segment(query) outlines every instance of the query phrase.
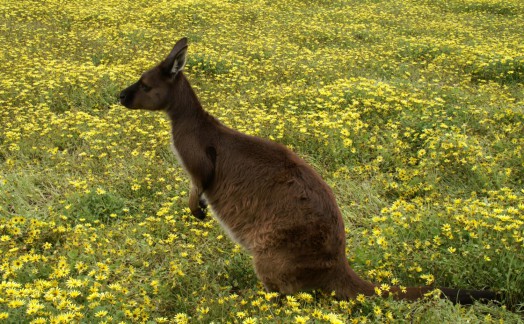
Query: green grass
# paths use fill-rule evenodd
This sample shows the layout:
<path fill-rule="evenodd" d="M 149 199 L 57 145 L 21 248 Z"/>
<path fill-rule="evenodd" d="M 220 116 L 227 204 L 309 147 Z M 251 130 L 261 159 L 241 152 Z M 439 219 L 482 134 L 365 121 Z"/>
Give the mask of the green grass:
<path fill-rule="evenodd" d="M 307 323 L 384 322 L 450 323 L 522 322 L 524 290 L 524 190 L 524 90 L 523 81 L 524 7 L 521 1 L 275 1 L 195 1 L 157 2 L 113 0 L 88 3 L 81 1 L 35 3 L 28 1 L 0 2 L 1 79 L 0 102 L 0 319 L 10 323 L 208 323 Z M 311 164 L 333 188 L 346 222 L 348 256 L 354 269 L 365 278 L 381 284 L 425 285 L 497 290 L 504 294 L 505 304 L 462 306 L 429 297 L 412 303 L 376 298 L 336 301 L 327 294 L 314 292 L 281 298 L 265 293 L 253 270 L 250 257 L 230 240 L 211 216 L 204 223 L 191 218 L 187 205 L 189 182 L 170 150 L 169 123 L 163 115 L 125 109 L 118 104 L 117 94 L 165 56 L 181 36 L 189 37 L 189 56 L 186 73 L 206 109 L 232 128 L 286 144 Z"/>

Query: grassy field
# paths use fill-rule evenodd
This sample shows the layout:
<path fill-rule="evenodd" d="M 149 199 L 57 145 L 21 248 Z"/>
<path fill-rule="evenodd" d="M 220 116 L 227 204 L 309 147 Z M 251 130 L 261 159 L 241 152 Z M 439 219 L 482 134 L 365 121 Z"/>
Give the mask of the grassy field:
<path fill-rule="evenodd" d="M 523 322 L 524 305 L 524 2 L 517 0 L 459 0 L 437 1 L 320 0 L 258 1 L 251 0 L 110 1 L 0 1 L 0 323 L 357 323 L 376 322 L 458 323 Z M 224 123 L 243 132 L 271 139 L 289 146 L 312 164 L 334 190 L 346 222 L 348 255 L 353 268 L 366 279 L 382 284 L 427 285 L 503 291 L 506 304 L 459 306 L 432 297 L 411 303 L 374 297 L 340 302 L 320 293 L 303 293 L 280 300 L 264 291 L 252 269 L 250 257 L 228 239 L 212 216 L 200 223 L 187 210 L 188 180 L 169 149 L 169 124 L 162 114 L 126 110 L 117 103 L 117 93 L 167 54 L 177 39 L 187 35 L 190 41 L 187 73 L 204 107 Z"/>

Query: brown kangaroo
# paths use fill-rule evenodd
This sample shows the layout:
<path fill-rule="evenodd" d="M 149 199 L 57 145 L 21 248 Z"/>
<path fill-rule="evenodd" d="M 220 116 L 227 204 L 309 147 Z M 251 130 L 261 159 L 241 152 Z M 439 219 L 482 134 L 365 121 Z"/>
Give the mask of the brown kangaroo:
<path fill-rule="evenodd" d="M 204 110 L 182 71 L 186 62 L 187 38 L 181 38 L 164 61 L 143 74 L 138 81 L 121 92 L 120 101 L 127 109 L 164 110 L 171 120 L 173 146 L 179 161 L 192 180 L 188 206 L 194 216 L 202 220 L 205 216 L 206 201 L 229 236 L 252 254 L 256 273 L 268 291 L 287 294 L 316 289 L 334 293 L 337 299 L 355 298 L 358 294 L 375 295 L 375 285 L 359 277 L 348 264 L 345 252 L 345 236 L 343 219 L 331 189 L 307 163 L 284 146 L 267 140 L 243 134 L 225 126 Z M 454 302 L 469 303 L 479 299 L 495 300 L 498 296 L 494 292 L 441 288 L 443 295 Z M 403 291 L 395 285 L 386 295 L 392 294 L 395 298 L 413 300 L 434 289 L 429 287 L 410 287 Z"/>

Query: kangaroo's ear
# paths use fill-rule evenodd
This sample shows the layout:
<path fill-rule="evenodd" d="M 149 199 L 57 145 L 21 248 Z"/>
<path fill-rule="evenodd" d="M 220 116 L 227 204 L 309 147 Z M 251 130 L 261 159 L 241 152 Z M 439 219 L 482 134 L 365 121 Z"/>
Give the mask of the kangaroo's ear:
<path fill-rule="evenodd" d="M 167 75 L 174 77 L 179 72 L 183 69 L 186 63 L 187 46 L 187 39 L 188 38 L 184 37 L 177 42 L 170 53 L 167 57 L 161 64 L 162 71 Z"/>

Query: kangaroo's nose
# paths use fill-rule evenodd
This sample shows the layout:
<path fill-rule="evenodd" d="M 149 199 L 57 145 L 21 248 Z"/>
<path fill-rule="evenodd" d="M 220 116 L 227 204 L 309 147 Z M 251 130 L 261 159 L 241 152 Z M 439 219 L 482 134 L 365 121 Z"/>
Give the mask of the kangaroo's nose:
<path fill-rule="evenodd" d="M 126 98 L 126 94 L 125 91 L 121 91 L 123 92 L 120 92 L 119 97 L 120 100 L 124 100 Z"/>

